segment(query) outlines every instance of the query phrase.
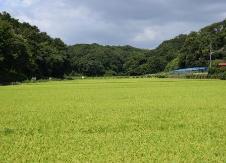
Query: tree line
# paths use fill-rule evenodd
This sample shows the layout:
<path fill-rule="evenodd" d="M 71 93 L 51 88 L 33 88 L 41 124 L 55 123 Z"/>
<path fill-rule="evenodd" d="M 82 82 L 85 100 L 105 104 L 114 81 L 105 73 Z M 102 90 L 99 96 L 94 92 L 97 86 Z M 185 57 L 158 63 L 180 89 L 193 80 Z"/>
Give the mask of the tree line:
<path fill-rule="evenodd" d="M 7 83 L 26 80 L 30 80 L 33 76 L 39 79 L 46 79 L 50 77 L 57 78 L 63 78 L 66 76 L 83 75 L 90 76 L 100 76 L 107 75 L 111 76 L 122 75 L 139 75 L 150 74 L 182 68 L 197 66 L 209 66 L 209 55 L 210 47 L 214 52 L 213 59 L 221 60 L 226 59 L 226 21 L 220 22 L 204 28 L 197 32 L 192 32 L 187 35 L 180 35 L 170 40 L 165 41 L 158 47 L 152 50 L 135 48 L 128 45 L 126 46 L 104 46 L 96 44 L 79 44 L 71 46 L 66 45 L 60 38 L 51 38 L 46 32 L 41 32 L 38 28 L 27 23 L 22 23 L 15 19 L 14 20 L 9 13 L 3 12 L 0 15 L 0 83 Z"/>

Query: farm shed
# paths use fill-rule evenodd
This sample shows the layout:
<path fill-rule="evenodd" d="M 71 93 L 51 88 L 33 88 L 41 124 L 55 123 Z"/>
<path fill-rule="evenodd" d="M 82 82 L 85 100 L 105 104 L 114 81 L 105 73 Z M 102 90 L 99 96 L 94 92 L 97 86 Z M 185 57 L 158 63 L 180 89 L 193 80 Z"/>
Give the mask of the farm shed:
<path fill-rule="evenodd" d="M 226 63 L 219 63 L 218 66 L 221 67 L 226 67 Z"/>

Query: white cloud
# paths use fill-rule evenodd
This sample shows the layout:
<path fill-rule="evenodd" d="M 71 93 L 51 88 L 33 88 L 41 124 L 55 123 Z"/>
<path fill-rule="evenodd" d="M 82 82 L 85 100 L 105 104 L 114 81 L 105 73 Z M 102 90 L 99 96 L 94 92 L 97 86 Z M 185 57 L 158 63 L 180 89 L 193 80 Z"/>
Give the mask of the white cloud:
<path fill-rule="evenodd" d="M 133 41 L 140 42 L 152 41 L 155 40 L 158 35 L 158 32 L 155 30 L 151 28 L 145 28 L 143 32 L 136 35 L 133 39 Z"/>
<path fill-rule="evenodd" d="M 224 19 L 225 21 L 226 17 L 226 12 L 220 13 L 220 16 L 219 17 L 223 20 Z"/>
<path fill-rule="evenodd" d="M 24 4 L 22 5 L 29 6 L 30 6 L 36 2 L 36 0 L 22 0 L 20 1 Z"/>
<path fill-rule="evenodd" d="M 5 6 L 9 8 L 24 7 L 28 7 L 32 5 L 33 5 L 39 1 L 40 0 L 1 0 L 0 3 L 5 5 Z"/>

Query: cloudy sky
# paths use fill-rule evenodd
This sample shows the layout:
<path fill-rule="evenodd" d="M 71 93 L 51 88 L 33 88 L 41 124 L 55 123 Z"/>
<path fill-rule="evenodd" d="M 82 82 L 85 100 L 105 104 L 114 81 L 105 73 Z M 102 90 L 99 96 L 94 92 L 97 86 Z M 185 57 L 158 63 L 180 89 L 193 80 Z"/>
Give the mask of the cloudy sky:
<path fill-rule="evenodd" d="M 181 33 L 189 33 L 190 31 L 197 30 L 206 25 L 222 20 L 226 18 L 226 0 L 0 0 L 0 11 L 6 11 L 21 21 L 25 21 L 37 26 L 42 30 L 54 37 L 59 37 L 68 44 L 85 43 L 94 43 L 116 45 L 130 45 L 142 48 L 153 48 L 160 44 L 164 40 L 172 38 Z"/>

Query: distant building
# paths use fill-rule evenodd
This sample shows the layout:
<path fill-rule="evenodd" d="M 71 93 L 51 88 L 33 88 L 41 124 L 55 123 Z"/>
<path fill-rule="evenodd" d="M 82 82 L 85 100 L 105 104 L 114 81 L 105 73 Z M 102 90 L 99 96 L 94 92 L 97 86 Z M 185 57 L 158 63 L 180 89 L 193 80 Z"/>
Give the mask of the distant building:
<path fill-rule="evenodd" d="M 188 68 L 180 69 L 172 71 L 173 74 L 183 74 L 194 73 L 198 73 L 207 72 L 208 71 L 208 67 L 194 67 L 192 68 Z"/>
<path fill-rule="evenodd" d="M 32 81 L 36 81 L 38 79 L 36 77 L 32 77 L 31 79 Z"/>
<path fill-rule="evenodd" d="M 218 66 L 221 67 L 226 67 L 226 63 L 219 63 Z"/>

